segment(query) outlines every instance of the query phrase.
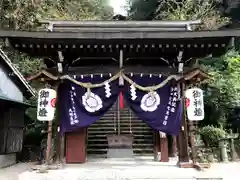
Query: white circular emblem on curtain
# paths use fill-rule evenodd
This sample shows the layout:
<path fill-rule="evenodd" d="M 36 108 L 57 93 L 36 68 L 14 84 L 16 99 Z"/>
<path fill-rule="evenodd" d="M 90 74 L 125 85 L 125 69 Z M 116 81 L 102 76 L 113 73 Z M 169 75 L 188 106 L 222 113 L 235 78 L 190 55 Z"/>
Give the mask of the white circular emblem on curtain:
<path fill-rule="evenodd" d="M 99 110 L 103 107 L 103 103 L 100 97 L 97 95 L 91 92 L 89 95 L 87 91 L 82 97 L 82 101 L 83 105 L 88 112 L 95 112 Z"/>
<path fill-rule="evenodd" d="M 148 94 L 144 95 L 141 101 L 141 108 L 145 111 L 151 112 L 155 111 L 158 107 L 160 103 L 160 97 L 157 92 L 149 92 Z"/>

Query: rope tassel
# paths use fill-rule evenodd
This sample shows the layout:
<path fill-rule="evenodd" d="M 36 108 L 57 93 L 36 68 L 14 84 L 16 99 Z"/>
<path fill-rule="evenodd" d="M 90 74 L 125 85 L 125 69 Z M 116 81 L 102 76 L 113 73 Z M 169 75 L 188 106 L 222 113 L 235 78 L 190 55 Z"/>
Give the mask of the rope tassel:
<path fill-rule="evenodd" d="M 120 74 L 119 79 L 119 86 L 123 86 L 124 84 L 124 79 L 122 75 L 123 74 Z"/>
<path fill-rule="evenodd" d="M 91 94 L 91 89 L 89 88 L 87 88 L 87 97 L 89 98 Z"/>

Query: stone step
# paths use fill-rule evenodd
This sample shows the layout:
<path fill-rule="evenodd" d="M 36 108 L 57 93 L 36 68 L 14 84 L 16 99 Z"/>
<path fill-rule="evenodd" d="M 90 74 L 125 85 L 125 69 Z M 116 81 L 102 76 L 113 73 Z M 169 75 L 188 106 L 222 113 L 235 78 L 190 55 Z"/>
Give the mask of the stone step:
<path fill-rule="evenodd" d="M 126 120 L 122 120 L 118 122 L 119 121 L 112 120 L 108 120 L 107 122 L 107 120 L 100 122 L 102 121 L 100 121 L 96 123 L 96 122 L 90 126 L 91 128 L 91 126 L 100 125 L 116 124 L 120 123 L 121 124 L 132 124 L 143 125 L 147 126 L 148 125 L 144 122 L 136 120 L 131 120 L 131 121 L 127 119 Z"/>
<path fill-rule="evenodd" d="M 87 151 L 88 157 L 89 155 L 91 156 L 95 156 L 97 155 L 102 157 L 106 157 L 107 155 L 107 151 Z M 143 151 L 145 152 L 141 151 L 133 151 L 134 156 L 154 156 L 154 153 L 151 151 Z"/>
<path fill-rule="evenodd" d="M 107 143 L 99 144 L 89 143 L 88 142 L 87 147 L 91 148 L 89 149 L 96 147 L 94 148 L 101 149 L 108 148 L 108 144 Z M 145 148 L 146 149 L 150 148 L 149 149 L 153 150 L 153 145 L 149 143 L 150 144 L 133 144 L 133 149 L 139 148 L 144 149 Z"/>
<path fill-rule="evenodd" d="M 103 130 L 107 130 L 115 128 L 113 127 L 115 126 L 110 126 L 102 127 L 105 129 L 103 129 L 99 127 L 95 126 L 96 127 L 90 127 L 89 126 L 88 131 L 92 131 L 96 130 L 97 131 L 101 130 L 102 131 Z M 150 128 L 145 126 L 146 127 L 142 126 L 132 126 L 131 128 L 134 132 L 135 128 L 136 130 L 140 129 L 145 130 L 145 129 L 149 131 L 150 130 L 152 130 Z M 131 127 L 127 126 L 123 127 L 124 126 L 120 126 L 120 128 L 124 129 L 128 129 Z"/>
<path fill-rule="evenodd" d="M 109 121 L 105 121 L 92 124 L 90 127 L 99 126 L 104 126 L 113 125 L 117 125 L 118 123 L 119 122 L 115 122 L 110 120 Z M 134 125 L 138 125 L 147 126 L 147 124 L 143 122 L 139 121 L 132 121 L 126 120 L 128 121 L 120 121 L 119 123 L 122 125 L 127 125 L 131 124 Z"/>
<path fill-rule="evenodd" d="M 148 139 L 148 138 L 143 139 L 141 138 L 142 139 L 134 138 L 134 142 L 149 142 L 150 143 L 151 142 L 152 144 L 152 139 Z M 107 142 L 107 139 L 105 138 L 101 138 L 97 139 L 97 140 L 99 143 L 106 142 Z M 92 142 L 96 141 L 96 139 L 92 138 L 90 138 L 89 137 L 88 142 Z"/>
<path fill-rule="evenodd" d="M 136 125 L 138 124 L 134 125 L 129 126 L 131 125 L 122 125 L 122 124 L 119 126 L 112 124 L 110 124 L 105 126 L 101 125 L 97 126 L 96 124 L 96 126 L 92 126 L 87 129 L 91 131 L 93 130 L 100 129 L 102 130 L 107 129 L 117 129 L 119 127 L 121 129 L 131 129 L 129 128 L 134 129 L 148 129 L 146 130 L 151 131 L 153 130 L 149 127 L 145 125 Z"/>
<path fill-rule="evenodd" d="M 89 148 L 87 149 L 88 153 L 89 151 L 92 152 L 90 151 L 94 152 L 93 151 L 97 152 L 100 151 L 98 152 L 103 151 L 101 152 L 106 151 L 107 153 L 108 149 L 107 147 L 105 148 L 98 149 L 92 148 L 94 149 Z M 134 148 L 133 151 L 137 151 L 135 152 L 140 151 L 141 152 L 142 151 L 146 151 L 153 152 L 153 148 Z"/>
<path fill-rule="evenodd" d="M 101 121 L 101 120 L 96 122 L 90 126 L 100 125 L 113 124 L 117 124 L 119 122 L 121 124 L 134 124 L 147 125 L 145 122 L 137 120 L 122 119 L 119 121 L 117 121 L 113 119 L 108 119 L 110 120 L 105 120 Z"/>
<path fill-rule="evenodd" d="M 132 130 L 132 132 L 134 135 L 137 134 L 149 134 L 153 135 L 153 132 L 152 131 L 148 131 L 147 129 L 144 130 L 139 129 L 135 130 Z M 123 134 L 129 134 L 130 132 L 128 128 L 128 130 L 122 129 L 119 131 Z"/>
<path fill-rule="evenodd" d="M 108 148 L 107 135 L 117 134 L 119 131 L 121 135 L 122 134 L 133 134 L 134 139 L 133 144 L 133 151 L 137 154 L 153 154 L 153 132 L 151 128 L 144 122 L 137 117 L 127 106 L 123 109 L 119 110 L 117 102 L 99 121 L 96 121 L 93 125 L 88 128 L 88 137 L 87 150 L 88 154 L 95 155 L 99 155 L 103 156 L 106 155 Z"/>
<path fill-rule="evenodd" d="M 92 131 L 88 133 L 88 137 L 93 136 L 99 134 L 103 134 L 105 136 L 109 135 L 113 135 L 117 133 L 113 131 L 113 130 L 111 131 Z M 147 131 L 140 131 L 142 130 L 136 131 L 137 130 L 131 132 L 134 134 L 134 137 L 140 135 L 138 136 L 144 137 L 145 135 L 149 135 L 149 137 L 151 136 L 152 138 L 153 134 L 154 133 Z M 121 132 L 120 130 L 121 134 L 130 134 L 130 131 L 128 130 L 121 130 Z"/>
<path fill-rule="evenodd" d="M 133 136 L 136 132 L 137 134 L 140 133 L 149 133 L 153 134 L 152 130 L 147 128 L 140 128 L 142 127 L 132 128 L 127 127 L 123 128 L 120 128 L 120 132 L 126 134 L 131 134 L 132 131 Z M 114 128 L 115 127 L 106 127 L 106 130 L 104 127 L 100 127 L 98 128 L 88 129 L 88 133 L 91 134 L 91 133 L 100 132 L 107 134 L 117 134 L 118 130 L 117 132 L 117 127 Z M 114 129 L 116 128 L 116 130 Z"/>
<path fill-rule="evenodd" d="M 88 134 L 88 136 L 89 138 L 100 137 L 106 138 L 108 136 L 106 134 L 102 134 L 102 132 L 98 132 L 95 134 L 91 132 L 93 134 Z M 149 138 L 153 136 L 150 134 L 145 135 L 147 134 L 134 134 L 134 137 L 149 137 Z M 108 134 L 114 134 L 114 132 L 110 133 Z"/>
<path fill-rule="evenodd" d="M 152 145 L 153 143 L 153 141 L 149 140 L 145 139 L 147 140 L 139 139 L 135 139 L 133 143 L 134 144 L 138 145 L 145 144 Z M 99 145 L 103 144 L 107 144 L 107 140 L 105 139 L 100 139 L 96 140 L 92 139 L 89 139 L 88 144 L 101 144 Z"/>

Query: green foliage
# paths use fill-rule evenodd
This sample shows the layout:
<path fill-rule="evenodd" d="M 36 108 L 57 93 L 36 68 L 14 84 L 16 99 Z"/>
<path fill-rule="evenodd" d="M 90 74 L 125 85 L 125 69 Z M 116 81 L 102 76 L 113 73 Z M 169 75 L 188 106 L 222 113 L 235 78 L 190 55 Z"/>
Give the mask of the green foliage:
<path fill-rule="evenodd" d="M 161 1 L 161 2 L 156 10 L 156 15 L 155 19 L 174 20 L 196 20 L 200 19 L 203 23 L 200 28 L 203 29 L 217 29 L 222 26 L 228 23 L 230 19 L 226 17 L 222 17 L 221 13 L 215 7 L 216 1 L 212 0 L 211 1 L 207 0 L 198 1 L 190 0 L 179 0 L 181 1 L 173 0 L 168 0 L 166 1 Z"/>
<path fill-rule="evenodd" d="M 213 126 L 207 126 L 200 128 L 198 132 L 203 138 L 205 144 L 209 146 L 216 146 L 218 145 L 218 141 L 222 138 L 224 138 L 227 136 L 227 132 L 224 129 L 215 127 Z"/>
<path fill-rule="evenodd" d="M 240 73 L 239 54 L 237 51 L 231 50 L 225 55 L 219 58 L 207 58 L 200 60 L 202 68 L 209 73 L 212 77 L 211 79 L 202 85 L 202 87 L 205 91 L 205 114 L 206 112 L 205 120 L 201 122 L 204 125 L 229 125 L 227 122 L 232 113 L 232 108 L 240 105 L 240 81 L 238 80 Z M 224 17 L 219 8 L 220 2 L 216 0 L 207 1 L 209 0 L 196 1 L 190 0 L 165 0 L 161 1 L 157 0 L 147 0 L 143 1 L 139 0 L 130 0 L 130 6 L 129 11 L 130 19 L 139 20 L 153 20 L 157 19 L 164 20 L 194 20 L 201 19 L 203 23 L 198 29 L 216 29 L 229 23 L 230 19 L 226 17 Z"/>
<path fill-rule="evenodd" d="M 45 20 L 90 20 L 110 19 L 113 14 L 113 9 L 108 6 L 108 1 L 106 0 L 68 0 L 17 0 L 13 1 L 7 0 L 2 0 L 1 22 L 4 27 L 7 21 L 9 29 L 29 30 L 36 29 L 39 25 L 38 21 Z M 24 54 L 19 54 L 11 52 L 8 52 L 9 57 L 11 58 L 13 62 L 18 68 L 22 73 L 23 75 L 27 76 L 36 73 L 40 69 L 44 67 L 43 62 L 38 59 L 29 57 Z"/>
<path fill-rule="evenodd" d="M 19 54 L 18 52 L 18 55 L 12 55 L 12 57 L 11 59 L 14 64 L 20 71 L 26 77 L 37 73 L 39 70 L 44 68 L 45 66 L 41 60 L 36 58 L 32 58 L 23 54 Z"/>
<path fill-rule="evenodd" d="M 109 6 L 107 4 L 106 0 L 81 0 L 83 1 L 75 0 L 68 1 L 64 0 L 54 0 L 56 1 L 49 0 L 45 0 L 40 2 L 39 9 L 38 19 L 59 20 L 95 20 L 110 19 L 113 15 L 113 9 Z"/>
<path fill-rule="evenodd" d="M 229 23 L 229 18 L 223 16 L 217 6 L 219 2 L 216 0 L 210 0 L 212 1 L 206 0 L 199 1 L 191 0 L 165 0 L 161 1 L 157 0 L 130 0 L 130 7 L 128 12 L 130 19 L 137 20 L 157 20 L 155 19 L 162 20 L 196 20 L 201 19 L 203 24 L 198 29 L 217 29 Z"/>
<path fill-rule="evenodd" d="M 36 15 L 37 9 L 36 5 L 35 5 L 33 0 L 14 0 L 16 1 L 8 0 L 3 0 L 2 3 L 2 14 L 1 12 L 2 17 L 1 18 L 2 22 L 5 22 L 9 28 L 18 29 L 24 29 L 28 30 L 33 28 L 35 25 L 37 18 L 36 20 Z"/>
<path fill-rule="evenodd" d="M 207 92 L 204 98 L 205 102 L 206 117 L 204 123 L 205 124 L 219 124 L 231 125 L 226 123 L 231 115 L 233 108 L 240 105 L 240 84 L 239 80 L 240 74 L 240 55 L 238 51 L 234 50 L 231 50 L 223 56 L 219 58 L 204 59 L 200 60 L 201 66 L 204 69 L 211 75 L 211 78 L 202 85 L 202 88 Z"/>
<path fill-rule="evenodd" d="M 28 30 L 36 29 L 39 25 L 38 21 L 45 20 L 91 20 L 110 19 L 113 14 L 113 10 L 108 4 L 108 0 L 51 0 L 17 0 L 13 1 L 9 0 L 2 0 L 1 19 L 1 23 L 5 28 L 8 23 L 7 27 L 11 29 Z M 43 62 L 38 59 L 31 58 L 23 54 L 8 52 L 9 57 L 11 58 L 13 62 L 23 74 L 23 75 L 27 76 L 36 73 L 40 69 L 44 67 Z"/>
<path fill-rule="evenodd" d="M 1 15 L 2 13 L 1 21 L 2 19 L 3 24 L 9 24 L 9 28 L 14 29 L 28 30 L 35 29 L 39 24 L 38 22 L 42 20 L 94 20 L 107 19 L 111 18 L 113 14 L 113 10 L 108 4 L 106 0 L 80 0 L 82 1 L 76 0 L 37 0 L 17 0 L 13 1 L 7 0 L 3 0 L 2 10 Z"/>
<path fill-rule="evenodd" d="M 0 12 L 1 18 L 1 27 L 19 30 L 37 30 L 39 26 L 39 22 L 43 20 L 103 20 L 112 18 L 113 14 L 113 9 L 107 5 L 109 1 L 105 0 L 40 0 L 3 0 Z M 41 69 L 45 67 L 42 60 L 35 58 L 33 58 L 21 53 L 12 52 L 5 48 L 5 51 L 9 57 L 15 65 L 25 77 L 35 74 Z M 36 116 L 36 107 L 32 107 L 27 110 L 26 113 L 30 118 L 30 120 L 26 121 L 25 130 L 25 143 L 33 143 L 34 141 L 38 141 L 47 133 L 41 133 L 42 130 L 46 130 L 46 123 L 38 122 Z M 26 101 L 31 104 L 36 106 L 37 99 L 34 97 Z M 34 82 L 35 83 L 31 83 L 36 89 L 40 88 L 42 84 Z"/>

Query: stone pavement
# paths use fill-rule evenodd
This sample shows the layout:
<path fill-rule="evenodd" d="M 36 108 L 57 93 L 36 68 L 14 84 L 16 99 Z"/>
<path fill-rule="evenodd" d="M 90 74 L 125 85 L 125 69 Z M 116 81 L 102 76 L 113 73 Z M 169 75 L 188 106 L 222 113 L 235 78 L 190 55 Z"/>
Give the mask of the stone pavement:
<path fill-rule="evenodd" d="M 9 167 L 0 169 L 0 180 L 18 180 L 18 178 L 19 174 L 20 174 L 27 171 L 36 164 L 34 163 L 20 163 Z"/>
<path fill-rule="evenodd" d="M 110 160 L 104 159 L 106 160 L 101 160 L 91 161 L 85 164 L 77 165 L 67 165 L 62 169 L 49 171 L 46 173 L 38 173 L 35 171 L 26 171 L 20 174 L 19 175 L 19 180 L 84 180 L 147 180 L 187 180 L 199 178 L 212 178 L 219 178 L 221 177 L 225 180 L 238 180 L 240 173 L 240 163 L 213 164 L 211 169 L 201 172 L 194 169 L 182 169 L 175 166 L 174 163 L 166 163 L 139 161 L 130 161 Z M 0 180 L 18 180 L 16 179 L 2 179 L 1 172 L 0 170 Z M 9 175 L 11 177 L 11 170 Z"/>

